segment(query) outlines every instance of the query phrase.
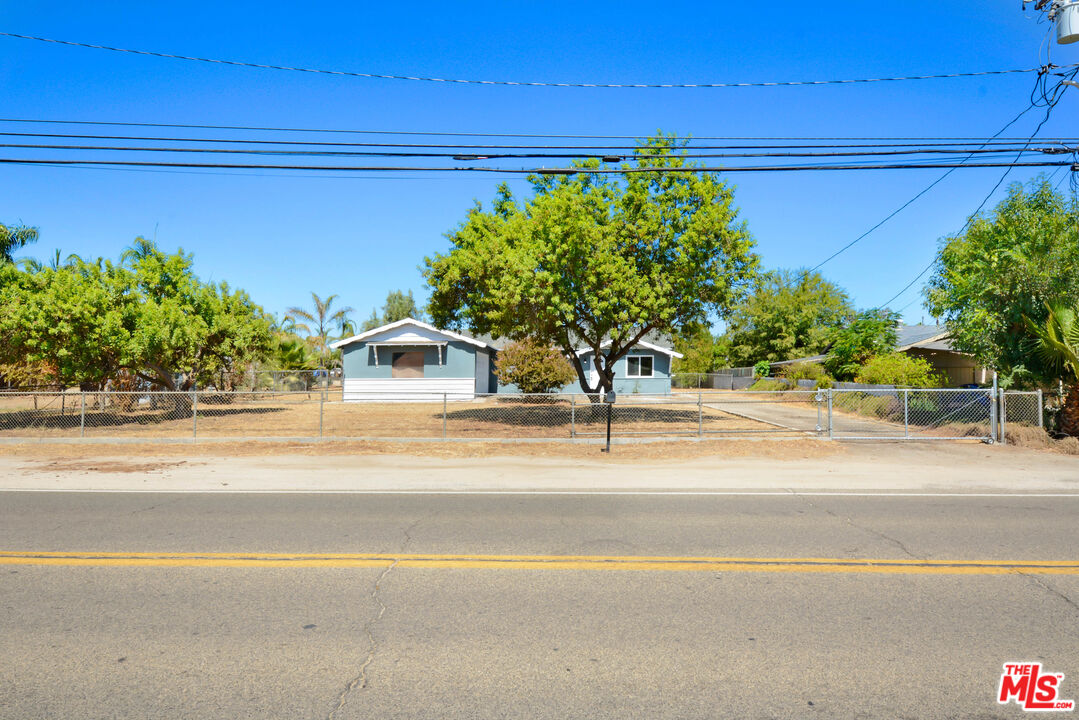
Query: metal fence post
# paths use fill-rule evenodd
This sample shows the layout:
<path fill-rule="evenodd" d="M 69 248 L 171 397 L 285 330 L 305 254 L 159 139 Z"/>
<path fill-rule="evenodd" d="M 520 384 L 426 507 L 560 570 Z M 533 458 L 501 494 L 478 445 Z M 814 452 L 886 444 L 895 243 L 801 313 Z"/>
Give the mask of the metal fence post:
<path fill-rule="evenodd" d="M 319 420 L 319 439 L 323 438 L 323 425 L 324 407 L 326 391 L 323 387 L 320 393 Z"/>
<path fill-rule="evenodd" d="M 447 393 L 443 392 L 443 429 L 442 436 L 444 440 L 447 438 Z"/>
<path fill-rule="evenodd" d="M 1041 388 L 1037 388 L 1037 398 L 1038 414 L 1039 428 L 1044 429 L 1044 413 L 1043 392 Z"/>
<path fill-rule="evenodd" d="M 904 424 L 905 438 L 909 439 L 910 435 L 909 424 L 909 389 L 904 389 Z"/>
<path fill-rule="evenodd" d="M 827 412 L 828 431 L 828 436 L 830 440 L 834 440 L 833 415 L 833 391 L 830 387 L 827 391 L 828 413 Z"/>
<path fill-rule="evenodd" d="M 192 406 L 193 428 L 193 440 L 197 438 L 197 390 L 191 390 L 192 400 Z"/>
<path fill-rule="evenodd" d="M 575 424 L 575 395 L 571 395 L 571 439 L 575 439 L 576 435 Z"/>
<path fill-rule="evenodd" d="M 699 391 L 698 396 L 698 436 L 699 438 L 703 437 L 703 408 L 702 395 Z"/>
<path fill-rule="evenodd" d="M 80 392 L 80 437 L 84 437 L 85 433 L 85 392 Z"/>
<path fill-rule="evenodd" d="M 999 413 L 1000 421 L 1000 441 L 1001 445 L 1006 445 L 1006 417 L 1007 413 L 1006 406 L 1006 393 L 1002 388 L 1000 391 L 1000 409 Z"/>
<path fill-rule="evenodd" d="M 817 437 L 820 437 L 824 429 L 821 422 L 822 420 L 824 396 L 823 391 L 819 388 L 815 391 L 814 400 L 816 407 L 816 412 L 817 416 L 815 430 Z"/>
<path fill-rule="evenodd" d="M 988 391 L 990 399 L 990 437 L 989 439 L 991 444 L 997 442 L 998 405 L 999 398 L 995 387 Z"/>

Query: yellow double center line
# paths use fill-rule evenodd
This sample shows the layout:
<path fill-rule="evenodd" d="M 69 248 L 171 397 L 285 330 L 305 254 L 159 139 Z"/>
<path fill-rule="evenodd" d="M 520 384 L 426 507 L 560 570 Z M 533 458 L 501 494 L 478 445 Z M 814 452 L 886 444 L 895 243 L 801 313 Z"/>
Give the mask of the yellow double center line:
<path fill-rule="evenodd" d="M 1079 560 L 1063 561 L 937 560 L 835 558 L 758 558 L 712 557 L 518 555 L 452 554 L 300 553 L 193 553 L 0 551 L 0 565 L 113 567 L 276 568 L 383 568 L 393 565 L 400 568 L 483 569 L 680 571 L 713 572 L 924 574 L 982 575 L 1027 574 L 1079 575 Z"/>

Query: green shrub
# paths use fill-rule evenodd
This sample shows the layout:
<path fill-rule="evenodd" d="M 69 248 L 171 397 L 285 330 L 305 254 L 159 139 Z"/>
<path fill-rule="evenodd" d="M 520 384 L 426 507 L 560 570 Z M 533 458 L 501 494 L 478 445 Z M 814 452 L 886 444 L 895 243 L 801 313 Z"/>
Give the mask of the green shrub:
<path fill-rule="evenodd" d="M 555 391 L 572 382 L 577 376 L 571 364 L 557 349 L 549 347 L 530 338 L 526 338 L 508 345 L 500 351 L 495 362 L 497 380 L 502 384 L 514 384 L 523 393 L 547 393 Z"/>
<path fill-rule="evenodd" d="M 897 352 L 874 356 L 864 364 L 856 375 L 856 381 L 861 383 L 894 385 L 904 387 L 928 388 L 941 387 L 946 383 L 926 359 Z"/>
<path fill-rule="evenodd" d="M 791 385 L 781 379 L 771 378 L 764 377 L 758 380 L 747 389 L 754 391 L 783 391 L 791 389 Z"/>
<path fill-rule="evenodd" d="M 833 396 L 833 403 L 837 408 L 868 417 L 885 420 L 901 419 L 903 414 L 901 401 L 895 396 L 888 394 L 881 395 L 856 392 L 843 392 Z"/>
<path fill-rule="evenodd" d="M 822 364 L 815 362 L 796 362 L 781 368 L 779 375 L 796 385 L 798 380 L 813 380 L 818 388 L 829 388 L 833 386 L 833 380 Z"/>
<path fill-rule="evenodd" d="M 753 369 L 754 377 L 760 377 L 765 378 L 770 375 L 771 367 L 770 362 L 763 360 L 756 362 Z"/>

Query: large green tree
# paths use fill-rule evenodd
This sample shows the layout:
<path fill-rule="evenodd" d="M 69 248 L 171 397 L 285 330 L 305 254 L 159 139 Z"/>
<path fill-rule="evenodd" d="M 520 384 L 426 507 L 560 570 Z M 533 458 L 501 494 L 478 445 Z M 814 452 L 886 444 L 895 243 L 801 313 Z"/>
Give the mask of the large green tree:
<path fill-rule="evenodd" d="M 168 255 L 141 237 L 117 265 L 108 261 L 86 262 L 74 257 L 61 266 L 20 271 L 6 265 L 0 288 L 0 361 L 15 364 L 39 364 L 49 367 L 59 385 L 95 388 L 127 372 L 160 389 L 187 390 L 199 385 L 230 386 L 233 379 L 255 360 L 267 354 L 271 343 L 270 324 L 263 311 L 241 290 L 233 290 L 225 283 L 204 283 L 193 274 L 192 256 L 181 251 Z"/>
<path fill-rule="evenodd" d="M 778 270 L 761 275 L 751 295 L 735 307 L 726 325 L 732 364 L 751 365 L 762 360 L 774 362 L 823 353 L 828 349 L 838 331 L 853 319 L 855 311 L 846 292 L 815 272 Z"/>
<path fill-rule="evenodd" d="M 1074 199 L 1066 200 L 1043 178 L 1026 186 L 1015 184 L 992 214 L 975 218 L 965 233 L 943 240 L 934 274 L 925 292 L 929 312 L 945 320 L 955 349 L 972 354 L 983 365 L 1007 373 L 1026 368 L 1038 382 L 1048 383 L 1056 380 L 1060 372 L 1031 351 L 1029 326 L 1022 319 L 1027 316 L 1039 327 L 1048 318 L 1047 302 L 1058 300 L 1075 303 L 1079 298 L 1079 242 L 1076 235 L 1079 224 L 1079 209 Z"/>
<path fill-rule="evenodd" d="M 700 374 L 709 373 L 728 366 L 730 346 L 725 336 L 714 336 L 709 326 L 702 325 L 685 328 L 681 334 L 673 338 L 674 349 L 683 355 L 681 359 L 675 358 L 672 362 L 672 371 L 678 373 Z"/>
<path fill-rule="evenodd" d="M 655 331 L 672 335 L 704 322 L 710 313 L 723 315 L 742 298 L 758 266 L 751 237 L 733 205 L 733 191 L 716 174 L 698 171 L 666 137 L 658 136 L 639 145 L 635 161 L 621 166 L 622 174 L 592 174 L 601 164 L 593 160 L 576 162 L 577 173 L 530 176 L 532 196 L 518 203 L 503 184 L 490 211 L 477 205 L 450 237 L 450 251 L 426 259 L 425 276 L 433 292 L 428 311 L 436 324 L 514 339 L 526 337 L 556 347 L 572 360 L 581 386 L 591 392 L 612 388 L 614 363 L 645 335 Z M 593 384 L 576 351 L 583 346 L 591 349 L 599 383 Z"/>
<path fill-rule="evenodd" d="M 834 377 L 840 380 L 851 380 L 859 373 L 863 365 L 876 356 L 892 353 L 896 347 L 899 318 L 897 314 L 887 309 L 880 308 L 861 312 L 846 326 L 835 333 L 831 346 L 823 364 Z"/>
<path fill-rule="evenodd" d="M 363 332 L 391 323 L 410 318 L 420 321 L 424 320 L 424 314 L 415 301 L 411 290 L 405 292 L 395 290 L 388 293 L 380 315 L 376 310 L 372 310 L 372 315 L 362 326 Z"/>

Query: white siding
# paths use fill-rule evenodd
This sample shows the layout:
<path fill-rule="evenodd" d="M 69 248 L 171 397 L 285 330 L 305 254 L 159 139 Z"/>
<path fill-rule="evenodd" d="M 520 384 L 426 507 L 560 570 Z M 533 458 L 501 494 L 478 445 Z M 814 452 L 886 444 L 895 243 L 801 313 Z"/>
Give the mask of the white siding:
<path fill-rule="evenodd" d="M 444 393 L 449 401 L 472 400 L 475 396 L 475 377 L 458 378 L 345 378 L 343 386 L 343 400 L 347 402 L 382 401 L 406 401 L 423 402 L 442 401 Z"/>

